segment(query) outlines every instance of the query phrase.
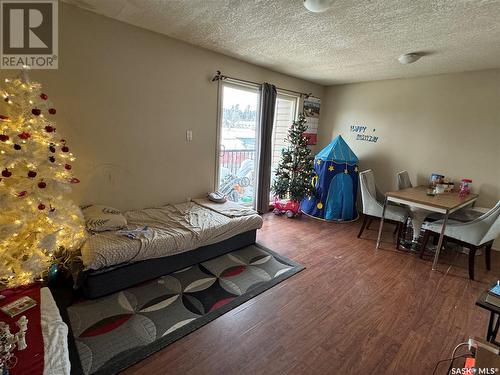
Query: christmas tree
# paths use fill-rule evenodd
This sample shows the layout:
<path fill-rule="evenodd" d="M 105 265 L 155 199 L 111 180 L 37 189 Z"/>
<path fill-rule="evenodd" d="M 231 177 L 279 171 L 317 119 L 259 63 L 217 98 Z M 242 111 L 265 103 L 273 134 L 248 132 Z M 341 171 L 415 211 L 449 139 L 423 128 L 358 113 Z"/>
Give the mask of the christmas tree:
<path fill-rule="evenodd" d="M 311 182 L 314 172 L 313 165 L 314 159 L 311 154 L 311 150 L 307 147 L 308 139 L 303 135 L 307 129 L 306 120 L 304 115 L 300 114 L 298 120 L 293 122 L 288 132 L 286 140 L 288 147 L 282 150 L 281 160 L 276 171 L 272 189 L 275 195 L 280 198 L 287 198 L 293 201 L 300 202 L 305 195 L 311 195 L 314 189 Z"/>
<path fill-rule="evenodd" d="M 66 141 L 58 136 L 53 120 L 56 110 L 49 101 L 47 95 L 41 91 L 41 85 L 28 79 L 27 72 L 23 71 L 19 78 L 5 80 L 5 85 L 0 90 L 0 94 L 3 98 L 0 107 L 0 284 L 9 287 L 26 284 L 44 275 L 55 258 L 78 248 L 85 236 L 81 210 L 66 197 L 71 190 L 71 185 L 80 181 L 72 175 L 72 163 L 75 159 Z"/>

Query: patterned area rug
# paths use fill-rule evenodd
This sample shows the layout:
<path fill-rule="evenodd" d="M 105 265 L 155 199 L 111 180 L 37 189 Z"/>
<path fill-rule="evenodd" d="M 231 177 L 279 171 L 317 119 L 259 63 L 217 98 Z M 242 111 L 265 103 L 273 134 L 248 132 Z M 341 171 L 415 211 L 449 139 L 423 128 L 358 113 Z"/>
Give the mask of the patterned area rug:
<path fill-rule="evenodd" d="M 79 356 L 83 374 L 112 374 L 124 369 L 157 351 L 296 273 L 305 268 L 291 260 L 258 245 L 252 245 L 247 247 L 105 297 L 94 300 L 85 300 L 71 306 L 67 309 L 73 335 Z"/>

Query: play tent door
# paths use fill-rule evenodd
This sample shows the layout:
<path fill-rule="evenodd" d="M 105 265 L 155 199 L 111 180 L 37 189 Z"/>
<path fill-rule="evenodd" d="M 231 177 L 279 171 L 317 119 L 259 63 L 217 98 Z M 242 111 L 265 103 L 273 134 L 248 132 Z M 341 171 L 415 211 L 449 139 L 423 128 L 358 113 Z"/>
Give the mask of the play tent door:
<path fill-rule="evenodd" d="M 327 220 L 351 220 L 355 219 L 357 215 L 353 211 L 354 204 L 353 199 L 354 199 L 353 192 L 353 184 L 351 176 L 346 173 L 338 173 L 333 178 L 330 184 L 326 201 L 325 218 Z"/>

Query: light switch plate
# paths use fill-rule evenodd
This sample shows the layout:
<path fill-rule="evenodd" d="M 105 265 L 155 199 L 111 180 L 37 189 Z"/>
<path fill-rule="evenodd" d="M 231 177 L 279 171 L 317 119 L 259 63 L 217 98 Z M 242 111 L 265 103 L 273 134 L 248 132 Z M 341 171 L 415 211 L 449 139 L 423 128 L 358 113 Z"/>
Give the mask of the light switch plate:
<path fill-rule="evenodd" d="M 192 141 L 193 137 L 193 135 L 192 130 L 187 130 L 186 133 L 186 139 L 188 142 Z"/>

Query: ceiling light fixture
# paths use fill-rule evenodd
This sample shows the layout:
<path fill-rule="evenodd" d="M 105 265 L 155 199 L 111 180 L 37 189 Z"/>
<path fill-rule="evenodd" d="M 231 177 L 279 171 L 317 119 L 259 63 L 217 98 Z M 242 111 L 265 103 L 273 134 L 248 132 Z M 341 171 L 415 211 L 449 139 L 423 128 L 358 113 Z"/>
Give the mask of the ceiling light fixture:
<path fill-rule="evenodd" d="M 323 12 L 329 9 L 332 5 L 334 0 L 303 0 L 303 4 L 305 8 L 311 12 L 318 13 Z"/>
<path fill-rule="evenodd" d="M 407 53 L 409 54 L 404 54 L 398 57 L 398 61 L 402 64 L 410 64 L 415 62 L 421 58 L 423 56 L 417 53 Z"/>

